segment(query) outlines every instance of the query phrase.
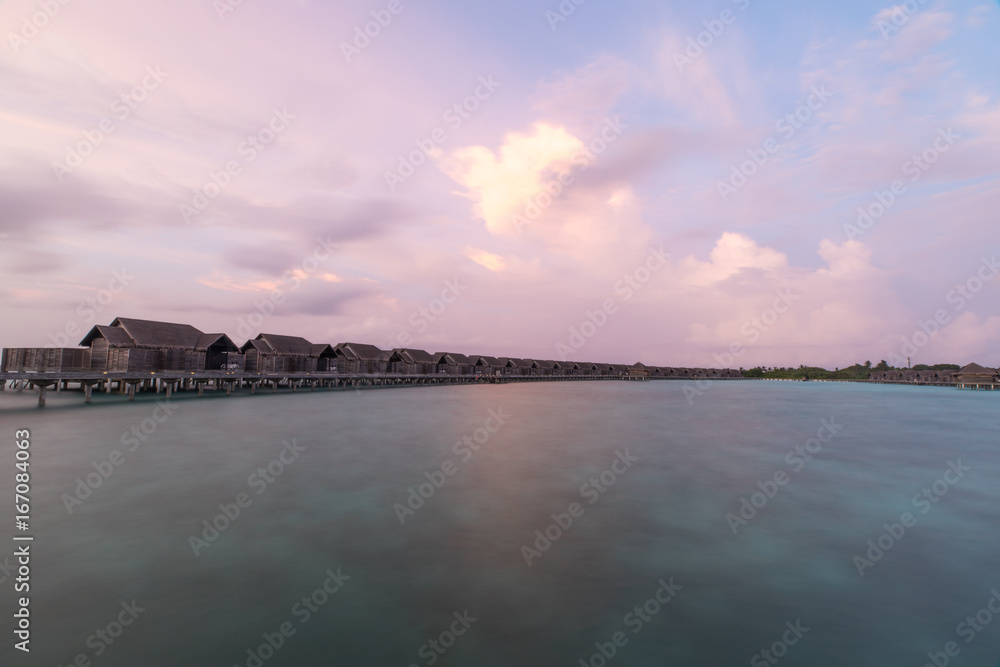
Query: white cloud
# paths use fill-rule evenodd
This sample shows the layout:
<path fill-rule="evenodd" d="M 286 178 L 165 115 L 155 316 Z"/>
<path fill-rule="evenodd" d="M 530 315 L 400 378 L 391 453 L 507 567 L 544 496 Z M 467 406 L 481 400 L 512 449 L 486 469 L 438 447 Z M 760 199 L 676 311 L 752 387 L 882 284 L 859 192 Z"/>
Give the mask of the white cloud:
<path fill-rule="evenodd" d="M 702 262 L 691 256 L 683 260 L 680 267 L 685 284 L 697 287 L 706 287 L 725 280 L 739 273 L 745 269 L 758 269 L 769 271 L 781 270 L 787 267 L 787 258 L 781 253 L 771 248 L 761 247 L 753 240 L 742 234 L 726 232 L 721 237 L 712 251 L 708 262 Z"/>

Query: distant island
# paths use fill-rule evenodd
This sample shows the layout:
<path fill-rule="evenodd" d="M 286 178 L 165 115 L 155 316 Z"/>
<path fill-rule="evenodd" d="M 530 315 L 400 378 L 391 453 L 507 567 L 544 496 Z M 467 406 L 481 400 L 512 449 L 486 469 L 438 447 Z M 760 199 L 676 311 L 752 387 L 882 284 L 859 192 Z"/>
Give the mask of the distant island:
<path fill-rule="evenodd" d="M 863 364 L 858 363 L 846 368 L 837 368 L 833 372 L 824 368 L 800 365 L 798 368 L 768 367 L 761 366 L 749 369 L 740 369 L 743 377 L 769 379 L 816 380 L 869 380 L 882 373 L 888 374 L 893 373 L 907 375 L 930 371 L 940 371 L 957 372 L 963 368 L 957 364 L 915 365 L 910 368 L 899 368 L 891 366 L 883 359 L 878 365 L 873 366 L 871 361 L 867 361 Z"/>

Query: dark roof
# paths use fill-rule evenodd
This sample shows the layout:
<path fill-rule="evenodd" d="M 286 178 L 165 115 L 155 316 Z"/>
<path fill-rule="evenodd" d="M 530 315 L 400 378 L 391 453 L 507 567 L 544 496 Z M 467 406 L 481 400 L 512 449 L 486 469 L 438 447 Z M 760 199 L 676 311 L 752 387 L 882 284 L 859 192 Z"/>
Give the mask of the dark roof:
<path fill-rule="evenodd" d="M 249 340 L 241 346 L 240 351 L 244 353 L 251 348 L 255 349 L 259 352 L 267 354 L 274 354 L 273 350 L 264 340 L 253 339 L 255 340 Z"/>
<path fill-rule="evenodd" d="M 374 361 L 378 361 L 387 360 L 391 354 L 391 351 L 386 351 L 381 349 L 374 345 L 354 343 L 342 343 L 336 346 L 335 351 L 339 354 L 351 360 Z"/>
<path fill-rule="evenodd" d="M 143 320 L 127 318 L 116 318 L 110 326 L 121 326 L 137 345 L 143 347 L 170 348 L 195 348 L 203 335 L 201 331 L 191 325 Z"/>
<path fill-rule="evenodd" d="M 546 369 L 555 369 L 555 361 L 537 360 L 533 360 L 531 366 L 535 368 Z"/>
<path fill-rule="evenodd" d="M 203 333 L 191 325 L 125 318 L 116 318 L 109 326 L 97 325 L 86 335 L 79 345 L 89 345 L 95 338 L 102 337 L 113 347 L 173 348 L 192 349 L 202 351 L 213 345 L 222 344 L 231 352 L 238 349 L 234 342 L 224 333 Z"/>
<path fill-rule="evenodd" d="M 226 334 L 220 333 L 212 333 L 208 334 L 202 334 L 194 348 L 199 351 L 204 351 L 214 345 L 221 343 L 225 346 L 227 351 L 234 352 L 240 350 L 235 344 Z"/>
<path fill-rule="evenodd" d="M 437 359 L 432 355 L 426 351 L 406 348 L 398 348 L 393 350 L 390 360 L 397 357 L 405 363 L 437 363 Z"/>
<path fill-rule="evenodd" d="M 474 359 L 464 354 L 455 353 L 437 352 L 432 355 L 437 358 L 439 364 L 441 363 L 457 365 L 471 365 L 475 363 Z"/>
<path fill-rule="evenodd" d="M 506 358 L 506 363 L 504 364 L 517 368 L 531 368 L 533 361 L 528 359 Z"/>
<path fill-rule="evenodd" d="M 996 370 L 984 367 L 976 363 L 970 363 L 956 373 L 960 375 L 993 375 L 998 374 Z"/>
<path fill-rule="evenodd" d="M 111 347 L 131 347 L 136 345 L 123 328 L 103 325 L 95 325 L 79 344 L 81 346 L 89 346 L 94 339 L 99 338 L 104 338 Z"/>
<path fill-rule="evenodd" d="M 125 318 L 117 318 L 108 326 L 95 326 L 79 344 L 88 346 L 92 340 L 98 336 L 104 337 L 112 346 L 121 347 L 189 348 L 194 349 L 203 335 L 201 331 L 190 325 Z"/>
<path fill-rule="evenodd" d="M 274 354 L 287 355 L 312 356 L 312 343 L 306 339 L 301 337 L 273 334 L 262 333 L 258 335 L 257 340 L 261 340 L 267 343 L 270 347 Z"/>
<path fill-rule="evenodd" d="M 331 357 L 335 356 L 334 348 L 329 344 L 315 343 L 311 345 L 311 357 Z"/>
<path fill-rule="evenodd" d="M 506 364 L 498 358 L 489 356 L 476 355 L 471 357 L 474 364 L 479 365 L 483 365 L 491 367 L 502 367 Z"/>

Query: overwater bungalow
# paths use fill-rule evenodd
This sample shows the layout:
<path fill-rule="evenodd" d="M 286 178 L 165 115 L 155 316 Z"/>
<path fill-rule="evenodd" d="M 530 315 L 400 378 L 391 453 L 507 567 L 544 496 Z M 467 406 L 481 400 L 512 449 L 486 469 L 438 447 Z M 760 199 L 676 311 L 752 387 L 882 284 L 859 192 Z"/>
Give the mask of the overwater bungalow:
<path fill-rule="evenodd" d="M 573 376 L 582 375 L 580 363 L 569 361 L 556 361 L 554 364 L 554 370 L 556 375 L 565 376 Z"/>
<path fill-rule="evenodd" d="M 472 357 L 457 353 L 448 353 L 438 352 L 433 355 L 437 360 L 437 372 L 458 375 L 476 374 L 475 366 L 476 362 Z"/>
<path fill-rule="evenodd" d="M 387 372 L 411 375 L 432 375 L 437 374 L 438 358 L 430 353 L 423 350 L 404 348 L 398 348 L 391 351 L 387 363 Z"/>
<path fill-rule="evenodd" d="M 246 371 L 271 373 L 326 372 L 336 369 L 336 355 L 332 346 L 328 344 L 315 344 L 302 337 L 262 333 L 252 340 L 246 342 L 241 349 L 245 357 Z"/>
<path fill-rule="evenodd" d="M 503 369 L 503 375 L 523 376 L 527 376 L 531 375 L 531 371 L 533 360 L 528 359 L 508 358 L 504 358 L 505 362 Z"/>
<path fill-rule="evenodd" d="M 504 361 L 497 357 L 477 355 L 472 356 L 475 373 L 480 375 L 491 376 L 502 374 L 502 370 L 505 365 Z"/>
<path fill-rule="evenodd" d="M 1000 384 L 1000 376 L 998 376 L 998 370 L 984 367 L 976 363 L 971 363 L 955 373 L 955 380 L 958 388 L 967 389 L 988 389 L 993 390 L 997 389 Z"/>
<path fill-rule="evenodd" d="M 111 324 L 94 326 L 79 344 L 89 348 L 89 369 L 107 371 L 146 371 L 169 370 L 191 371 L 228 369 L 243 370 L 243 357 L 235 343 L 223 333 L 205 333 L 190 325 L 128 318 L 116 318 Z"/>
<path fill-rule="evenodd" d="M 387 365 L 392 352 L 385 350 L 373 345 L 354 343 L 342 343 L 335 346 L 334 350 L 337 357 L 338 370 L 343 373 L 377 374 L 387 372 Z"/>
<path fill-rule="evenodd" d="M 640 362 L 636 363 L 627 367 L 626 372 L 629 377 L 642 378 L 651 377 L 651 369 Z"/>
<path fill-rule="evenodd" d="M 533 376 L 551 376 L 556 374 L 556 362 L 547 360 L 531 360 L 530 373 Z"/>

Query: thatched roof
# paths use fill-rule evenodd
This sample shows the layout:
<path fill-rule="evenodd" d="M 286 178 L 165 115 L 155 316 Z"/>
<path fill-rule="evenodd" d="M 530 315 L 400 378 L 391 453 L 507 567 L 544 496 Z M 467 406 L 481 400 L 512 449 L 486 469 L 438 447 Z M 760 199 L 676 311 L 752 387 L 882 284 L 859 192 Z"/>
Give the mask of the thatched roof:
<path fill-rule="evenodd" d="M 475 365 L 486 366 L 493 368 L 502 368 L 506 363 L 495 357 L 475 355 L 470 358 Z"/>
<path fill-rule="evenodd" d="M 270 348 L 270 353 L 278 355 L 305 356 L 312 356 L 312 343 L 304 338 L 295 336 L 262 333 L 257 336 L 257 340 L 264 341 Z"/>
<path fill-rule="evenodd" d="M 473 358 L 463 354 L 456 353 L 436 352 L 432 356 L 436 357 L 439 364 L 464 365 L 473 365 L 475 362 Z"/>
<path fill-rule="evenodd" d="M 334 357 L 335 353 L 334 348 L 329 344 L 316 343 L 311 345 L 311 352 L 310 356 L 318 358 L 323 357 Z"/>
<path fill-rule="evenodd" d="M 239 351 L 239 347 L 225 334 L 221 333 L 210 333 L 206 334 L 202 334 L 194 349 L 201 351 L 205 351 L 214 346 L 223 345 L 229 353 Z"/>
<path fill-rule="evenodd" d="M 81 346 L 90 346 L 93 341 L 98 338 L 104 338 L 110 347 L 134 347 L 135 343 L 123 328 L 103 325 L 95 325 L 79 344 Z"/>
<path fill-rule="evenodd" d="M 401 361 L 404 363 L 428 364 L 437 363 L 437 359 L 431 354 L 423 350 L 404 348 L 397 348 L 392 351 L 389 361 Z"/>
<path fill-rule="evenodd" d="M 532 360 L 531 367 L 541 369 L 546 369 L 550 370 L 555 369 L 556 365 L 555 361 L 541 360 Z"/>
<path fill-rule="evenodd" d="M 388 360 L 392 352 L 383 350 L 374 345 L 354 343 L 341 343 L 335 347 L 335 352 L 339 355 L 351 360 L 370 361 L 381 361 Z"/>
<path fill-rule="evenodd" d="M 95 326 L 79 344 L 85 346 L 98 337 L 104 337 L 113 347 L 177 348 L 195 349 L 204 333 L 190 325 L 125 318 L 117 318 L 108 326 Z"/>
<path fill-rule="evenodd" d="M 533 360 L 513 358 L 506 358 L 505 362 L 505 366 L 515 368 L 526 369 L 530 369 L 532 366 Z"/>
<path fill-rule="evenodd" d="M 976 363 L 970 363 L 956 373 L 960 375 L 996 375 L 998 370 L 984 367 Z"/>
<path fill-rule="evenodd" d="M 246 353 L 248 350 L 253 349 L 261 353 L 268 354 L 273 354 L 273 350 L 264 340 L 249 340 L 240 347 L 240 351 Z"/>
<path fill-rule="evenodd" d="M 109 326 L 99 325 L 92 328 L 80 343 L 81 346 L 89 346 L 95 339 L 102 338 L 112 347 L 131 347 L 165 349 L 190 349 L 203 351 L 213 346 L 223 345 L 228 351 L 236 351 L 240 348 L 224 333 L 204 333 L 191 325 L 125 318 L 116 318 Z"/>

